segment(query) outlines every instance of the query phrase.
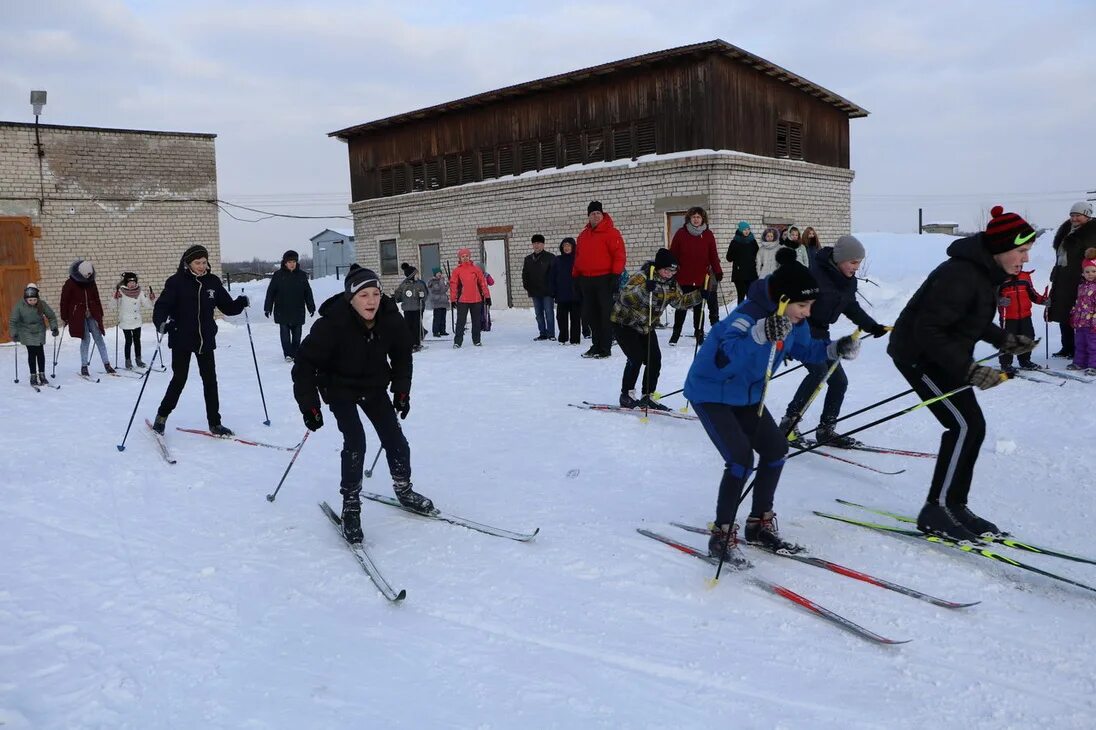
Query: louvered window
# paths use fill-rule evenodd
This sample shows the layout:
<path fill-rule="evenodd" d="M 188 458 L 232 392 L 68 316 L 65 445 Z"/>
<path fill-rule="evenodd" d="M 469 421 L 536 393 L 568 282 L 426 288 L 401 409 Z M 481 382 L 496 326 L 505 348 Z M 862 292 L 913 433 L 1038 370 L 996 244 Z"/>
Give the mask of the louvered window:
<path fill-rule="evenodd" d="M 439 166 L 439 161 L 436 157 L 425 162 L 425 189 L 432 190 L 441 187 L 441 180 Z"/>
<path fill-rule="evenodd" d="M 502 177 L 514 174 L 514 157 L 512 145 L 507 144 L 498 147 L 498 176 Z"/>
<path fill-rule="evenodd" d="M 460 184 L 460 156 L 455 154 L 445 156 L 444 161 L 444 184 L 446 187 L 453 186 Z"/>
<path fill-rule="evenodd" d="M 539 144 L 536 140 L 531 140 L 520 143 L 519 148 L 519 174 L 524 172 L 533 171 L 538 169 L 538 148 Z"/>
<path fill-rule="evenodd" d="M 406 165 L 400 164 L 392 167 L 393 175 L 393 194 L 397 195 L 410 192 L 410 189 Z"/>
<path fill-rule="evenodd" d="M 586 139 L 586 162 L 604 161 L 606 157 L 606 153 L 604 141 L 604 135 L 602 131 L 587 132 Z"/>
<path fill-rule="evenodd" d="M 394 194 L 393 185 L 393 168 L 389 167 L 380 170 L 380 192 L 381 196 L 391 196 Z"/>
<path fill-rule="evenodd" d="M 638 156 L 656 153 L 655 124 L 654 119 L 646 119 L 638 122 L 636 126 L 636 155 Z"/>
<path fill-rule="evenodd" d="M 634 157 L 632 141 L 632 129 L 630 124 L 616 127 L 612 130 L 613 148 L 612 159 L 617 159 Z"/>
<path fill-rule="evenodd" d="M 425 167 L 424 162 L 419 162 L 411 163 L 412 191 L 417 192 L 426 190 L 426 182 Z"/>
<path fill-rule="evenodd" d="M 471 152 L 464 152 L 460 158 L 460 184 L 468 183 L 475 181 L 474 160 Z"/>
<path fill-rule="evenodd" d="M 585 162 L 582 153 L 582 146 L 580 133 L 576 133 L 565 134 L 563 141 L 563 165 L 570 165 Z"/>
<path fill-rule="evenodd" d="M 493 149 L 485 149 L 480 152 L 481 159 L 482 179 L 489 179 L 497 177 L 497 172 L 495 158 L 495 154 Z"/>
<path fill-rule="evenodd" d="M 776 156 L 786 158 L 803 159 L 802 140 L 802 124 L 782 120 L 777 122 Z"/>
<path fill-rule="evenodd" d="M 540 141 L 540 153 L 541 157 L 540 164 L 540 169 L 547 169 L 557 167 L 556 141 L 554 137 Z"/>

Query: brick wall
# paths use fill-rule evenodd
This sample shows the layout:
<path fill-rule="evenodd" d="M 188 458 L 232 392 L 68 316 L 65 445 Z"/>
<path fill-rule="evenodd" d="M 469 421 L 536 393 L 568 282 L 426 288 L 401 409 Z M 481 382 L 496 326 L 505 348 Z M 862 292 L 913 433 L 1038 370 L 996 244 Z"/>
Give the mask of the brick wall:
<path fill-rule="evenodd" d="M 39 285 L 45 300 L 56 308 L 71 263 L 78 258 L 90 259 L 96 267 L 96 278 L 110 327 L 115 319 L 109 298 L 123 271 L 137 272 L 142 286 L 151 285 L 158 294 L 166 278 L 176 271 L 183 249 L 198 242 L 208 248 L 214 272 L 219 270 L 220 255 L 217 207 L 205 201 L 217 199 L 214 136 L 50 126 L 40 127 L 45 208 L 39 213 L 40 180 L 34 126 L 0 122 L 0 216 L 28 216 L 43 232 L 36 244 L 36 257 L 41 274 Z"/>
<path fill-rule="evenodd" d="M 537 173 L 459 187 L 352 203 L 358 262 L 380 272 L 378 239 L 398 238 L 399 260 L 418 264 L 418 244 L 440 242 L 442 259 L 456 263 L 456 250 L 469 245 L 479 261 L 479 240 L 499 235 L 477 235 L 480 228 L 513 227 L 508 237 L 510 295 L 514 307 L 532 306 L 519 280 L 523 259 L 531 251 L 530 238 L 535 232 L 545 235 L 548 251 L 557 252 L 559 240 L 568 235 L 576 238 L 586 223 L 586 206 L 590 200 L 600 200 L 624 236 L 628 254 L 627 270 L 634 271 L 666 241 L 666 213 L 699 204 L 706 208 L 722 261 L 739 220 L 748 220 L 759 239 L 766 218 L 790 219 L 801 229 L 813 225 L 824 244 L 831 244 L 838 236 L 851 232 L 850 188 L 854 173 L 849 170 L 734 153 L 698 152 L 692 155 L 639 162 L 623 161 L 601 167 Z M 721 288 L 721 302 L 733 301 L 734 289 L 727 275 Z M 386 291 L 392 291 L 402 278 L 402 274 L 383 276 Z M 492 298 L 500 301 L 503 292 L 492 291 Z"/>

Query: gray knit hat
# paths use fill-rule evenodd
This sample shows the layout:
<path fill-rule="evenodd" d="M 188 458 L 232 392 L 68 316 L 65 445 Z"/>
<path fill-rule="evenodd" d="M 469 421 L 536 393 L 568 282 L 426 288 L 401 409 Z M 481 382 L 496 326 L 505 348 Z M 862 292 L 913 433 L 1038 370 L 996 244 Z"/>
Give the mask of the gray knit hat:
<path fill-rule="evenodd" d="M 866 251 L 862 243 L 855 237 L 851 235 L 844 235 L 839 238 L 833 247 L 833 259 L 835 263 L 840 263 L 852 260 L 863 260 L 866 256 Z"/>
<path fill-rule="evenodd" d="M 1070 210 L 1070 214 L 1080 214 L 1090 218 L 1093 218 L 1093 207 L 1091 203 L 1083 201 L 1075 202 Z"/>

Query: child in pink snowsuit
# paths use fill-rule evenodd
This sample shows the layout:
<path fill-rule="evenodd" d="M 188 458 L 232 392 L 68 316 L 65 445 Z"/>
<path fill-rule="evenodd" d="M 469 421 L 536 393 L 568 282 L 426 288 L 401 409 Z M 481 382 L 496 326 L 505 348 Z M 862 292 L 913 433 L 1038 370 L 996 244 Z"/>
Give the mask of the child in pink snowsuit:
<path fill-rule="evenodd" d="M 1076 302 L 1070 313 L 1070 323 L 1075 333 L 1075 353 L 1073 363 L 1066 369 L 1077 370 L 1085 370 L 1087 374 L 1096 375 L 1096 248 L 1087 248 L 1082 263 L 1082 279 L 1079 285 Z"/>

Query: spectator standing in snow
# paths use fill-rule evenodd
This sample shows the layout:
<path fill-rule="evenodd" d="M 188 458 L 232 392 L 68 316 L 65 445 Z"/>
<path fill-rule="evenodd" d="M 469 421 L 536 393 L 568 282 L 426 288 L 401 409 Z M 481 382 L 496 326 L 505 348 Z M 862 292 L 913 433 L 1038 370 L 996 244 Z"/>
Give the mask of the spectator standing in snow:
<path fill-rule="evenodd" d="M 28 368 L 30 375 L 29 381 L 32 386 L 48 385 L 44 371 L 45 365 L 44 345 L 47 319 L 49 324 L 49 329 L 54 339 L 59 335 L 57 315 L 49 305 L 40 299 L 38 286 L 34 283 L 28 283 L 24 290 L 22 300 L 14 305 L 9 320 L 9 332 L 13 342 L 22 343 L 27 351 Z"/>
<path fill-rule="evenodd" d="M 432 271 L 433 276 L 426 283 L 428 292 L 427 301 L 427 307 L 433 311 L 432 332 L 434 337 L 443 337 L 448 335 L 446 328 L 446 321 L 449 308 L 448 282 L 444 276 L 440 267 L 434 267 Z"/>
<path fill-rule="evenodd" d="M 328 299 L 320 306 L 320 317 L 302 343 L 292 371 L 294 396 L 307 428 L 314 432 L 323 426 L 321 399 L 326 402 L 344 439 L 340 455 L 343 535 L 349 543 L 360 543 L 363 537 L 360 522 L 360 495 L 366 444 L 365 432 L 358 412 L 360 407 L 376 431 L 385 454 L 397 499 L 406 508 L 427 513 L 433 510 L 433 502 L 412 488 L 410 448 L 397 419 L 405 419 L 409 413 L 413 362 L 411 337 L 393 300 L 381 293 L 379 277 L 371 270 L 353 264 L 344 279 L 344 292 Z M 394 395 L 390 401 L 386 388 Z"/>
<path fill-rule="evenodd" d="M 626 254 L 624 240 L 609 214 L 604 213 L 602 205 L 599 201 L 590 201 L 587 210 L 587 223 L 577 240 L 575 261 L 572 273 L 578 283 L 583 305 L 583 316 L 591 330 L 592 345 L 582 356 L 588 358 L 606 358 L 611 356 L 612 329 L 611 322 L 614 294 L 619 290 L 621 274 L 626 264 Z"/>
<path fill-rule="evenodd" d="M 454 350 L 462 347 L 467 318 L 471 317 L 472 340 L 474 346 L 481 346 L 482 307 L 491 294 L 487 282 L 482 270 L 473 263 L 470 248 L 461 248 L 458 252 L 458 266 L 454 269 L 449 283 L 451 304 L 456 308 L 457 314 L 454 336 Z"/>
<path fill-rule="evenodd" d="M 998 301 L 998 288 L 1010 276 L 1020 273 L 1037 234 L 1022 217 L 995 205 L 985 231 L 953 242 L 947 249 L 948 260 L 935 268 L 903 309 L 892 331 L 888 351 L 896 366 L 921 399 L 930 399 L 970 384 L 982 391 L 1000 384 L 1006 376 L 997 369 L 974 362 L 973 351 L 978 341 L 987 341 L 1006 354 L 1022 355 L 1033 351 L 1036 342 L 1029 336 L 1007 333 L 994 323 Z M 975 464 L 987 427 L 973 390 L 966 389 L 927 407 L 945 428 L 926 502 L 918 517 L 917 526 L 922 532 L 973 541 L 984 533 L 1001 534 L 996 525 L 972 512 L 967 505 Z"/>
<path fill-rule="evenodd" d="M 396 290 L 395 294 L 396 300 L 400 303 L 411 340 L 413 353 L 422 350 L 422 338 L 426 332 L 422 326 L 422 318 L 426 305 L 426 299 L 428 295 L 428 287 L 418 276 L 418 272 L 416 268 L 405 262 L 400 265 L 405 277 Z"/>
<path fill-rule="evenodd" d="M 1075 352 L 1073 362 L 1066 368 L 1073 370 L 1084 370 L 1086 375 L 1096 375 L 1096 248 L 1090 247 L 1085 251 L 1082 263 L 1082 279 L 1079 285 L 1075 303 L 1071 311 L 1070 322 L 1074 330 L 1075 342 Z"/>
<path fill-rule="evenodd" d="M 296 251 L 287 250 L 283 255 L 279 269 L 273 275 L 268 287 L 264 303 L 264 315 L 269 318 L 273 312 L 274 320 L 280 327 L 280 339 L 284 357 L 286 362 L 292 362 L 300 345 L 306 308 L 310 317 L 314 316 L 316 308 L 308 276 L 299 266 L 299 258 Z"/>
<path fill-rule="evenodd" d="M 758 255 L 759 247 L 748 222 L 743 220 L 738 223 L 735 235 L 728 248 L 726 259 L 732 266 L 731 272 L 732 280 L 736 290 L 737 304 L 744 303 L 749 286 L 758 278 Z"/>
<path fill-rule="evenodd" d="M 551 287 L 550 274 L 555 256 L 551 253 L 544 250 L 545 240 L 543 235 L 535 234 L 531 240 L 532 252 L 524 258 L 522 272 L 522 285 L 533 302 L 538 330 L 536 341 L 555 340 L 555 326 L 553 316 L 553 301 Z"/>
<path fill-rule="evenodd" d="M 1008 333 L 1024 335 L 1031 338 L 1036 337 L 1031 317 L 1032 302 L 1042 305 L 1049 301 L 1046 292 L 1040 294 L 1034 289 L 1031 276 L 1033 272 L 1021 271 L 1014 276 L 1010 276 L 1000 287 L 998 303 L 1002 328 Z M 1033 362 L 1030 353 L 1019 355 L 1019 368 L 1027 370 L 1038 370 L 1042 367 Z M 1002 354 L 999 359 L 1002 370 L 1011 374 L 1017 369 L 1012 366 L 1013 354 Z"/>
<path fill-rule="evenodd" d="M 1050 321 L 1060 323 L 1062 347 L 1054 356 L 1072 358 L 1075 352 L 1073 339 L 1074 331 L 1070 324 L 1070 315 L 1081 278 L 1081 263 L 1085 249 L 1096 245 L 1096 224 L 1093 217 L 1093 208 L 1090 203 L 1082 201 L 1071 206 L 1069 218 L 1060 226 L 1055 235 L 1053 245 L 1056 255 L 1056 264 L 1051 273 L 1052 288 L 1046 314 Z"/>
<path fill-rule="evenodd" d="M 131 353 L 135 356 L 137 368 L 146 368 L 141 355 L 141 327 L 143 322 L 142 307 L 151 308 L 156 296 L 150 292 L 147 296 L 139 286 L 137 274 L 124 271 L 121 284 L 114 293 L 117 306 L 118 325 L 122 330 L 124 337 L 124 347 L 125 369 L 130 370 L 134 368 Z"/>
<path fill-rule="evenodd" d="M 823 247 L 815 230 L 813 227 L 808 226 L 804 230 L 800 241 L 801 245 L 806 249 L 807 255 L 809 260 L 813 261 L 814 257 Z"/>
<path fill-rule="evenodd" d="M 154 306 L 153 322 L 161 334 L 167 333 L 171 357 L 172 377 L 158 409 L 152 429 L 163 435 L 168 417 L 175 408 L 187 381 L 192 356 L 196 359 L 202 381 L 206 415 L 210 432 L 217 436 L 230 437 L 235 434 L 221 423 L 215 357 L 217 325 L 214 318 L 214 308 L 229 316 L 240 314 L 249 304 L 248 296 L 231 297 L 218 277 L 210 272 L 207 249 L 196 243 L 187 249 L 181 257 L 178 271 L 168 278 Z"/>
<path fill-rule="evenodd" d="M 725 462 L 709 544 L 709 553 L 716 558 L 722 555 L 730 567 L 741 568 L 749 565 L 737 547 L 736 511 L 748 476 L 754 474 L 752 504 L 745 530 L 746 541 L 769 550 L 799 552 L 802 548 L 786 541 L 779 535 L 773 503 L 789 444 L 766 408 L 760 410 L 769 358 L 780 341 L 785 355 L 804 362 L 819 363 L 838 358 L 855 359 L 860 343 L 847 335 L 834 343 L 812 338 L 806 319 L 820 290 L 810 271 L 793 260 L 752 285 L 747 300 L 714 327 L 694 359 L 685 381 L 684 396 L 691 402 L 703 428 Z M 781 299 L 789 301 L 783 314 L 777 313 Z M 786 358 L 777 356 L 772 368 L 778 369 Z M 758 453 L 758 464 L 755 470 L 753 453 Z"/>
<path fill-rule="evenodd" d="M 716 282 L 722 281 L 723 275 L 716 247 L 715 238 L 708 225 L 708 217 L 703 207 L 695 206 L 687 211 L 685 225 L 675 232 L 669 250 L 678 263 L 676 282 L 683 294 L 704 289 L 709 282 L 709 272 L 713 270 Z M 688 312 L 680 307 L 675 310 L 673 328 L 669 345 L 677 345 Z M 702 343 L 704 335 L 702 325 L 703 317 L 703 300 L 693 306 L 693 325 L 695 337 Z"/>
<path fill-rule="evenodd" d="M 575 240 L 570 237 L 564 237 L 559 247 L 560 254 L 554 258 L 549 275 L 549 280 L 552 298 L 555 302 L 560 344 L 569 344 L 578 345 L 581 341 L 581 315 L 577 292 L 572 273 L 574 262 Z"/>
<path fill-rule="evenodd" d="M 830 328 L 843 314 L 868 336 L 883 337 L 889 330 L 877 322 L 861 308 L 856 299 L 857 289 L 856 273 L 866 255 L 865 248 L 857 238 L 847 235 L 839 238 L 833 247 L 822 248 L 815 256 L 811 270 L 819 286 L 819 291 L 807 319 L 811 336 L 816 339 L 830 340 Z M 826 394 L 816 439 L 835 447 L 850 448 L 860 445 L 856 439 L 837 434 L 835 428 L 848 385 L 848 377 L 839 363 L 826 382 Z M 779 429 L 793 441 L 798 439 L 798 432 L 793 426 L 812 394 L 823 381 L 832 363 L 805 363 L 806 375 L 788 405 Z M 780 257 L 790 257 L 790 253 L 781 252 Z"/>
<path fill-rule="evenodd" d="M 670 251 L 661 247 L 652 261 L 645 262 L 640 271 L 631 277 L 621 290 L 619 300 L 614 306 L 612 316 L 615 338 L 627 359 L 623 373 L 619 403 L 622 408 L 642 408 L 666 411 L 670 409 L 654 399 L 661 368 L 661 352 L 653 324 L 669 304 L 682 312 L 702 301 L 702 291 L 694 287 L 687 293 L 674 279 L 678 267 L 677 260 Z M 645 366 L 642 383 L 642 397 L 638 399 L 634 395 L 641 367 Z"/>
<path fill-rule="evenodd" d="M 758 245 L 758 252 L 756 258 L 756 272 L 758 277 L 763 278 L 773 273 L 777 268 L 776 254 L 782 247 L 777 229 L 770 227 L 763 232 L 762 239 Z"/>
<path fill-rule="evenodd" d="M 808 254 L 806 246 L 803 245 L 800 239 L 800 231 L 794 226 L 787 229 L 785 237 L 781 241 L 782 245 L 794 251 L 796 256 L 796 260 L 802 265 L 809 268 L 810 264 L 810 258 Z"/>
<path fill-rule="evenodd" d="M 80 339 L 81 365 L 81 376 L 89 377 L 90 354 L 89 349 L 93 340 L 99 352 L 105 371 L 109 374 L 114 374 L 115 370 L 111 365 L 103 336 L 105 330 L 103 323 L 103 308 L 95 280 L 95 270 L 91 261 L 77 259 L 70 267 L 70 275 L 63 285 L 60 301 L 60 318 L 66 323 L 73 338 Z"/>

